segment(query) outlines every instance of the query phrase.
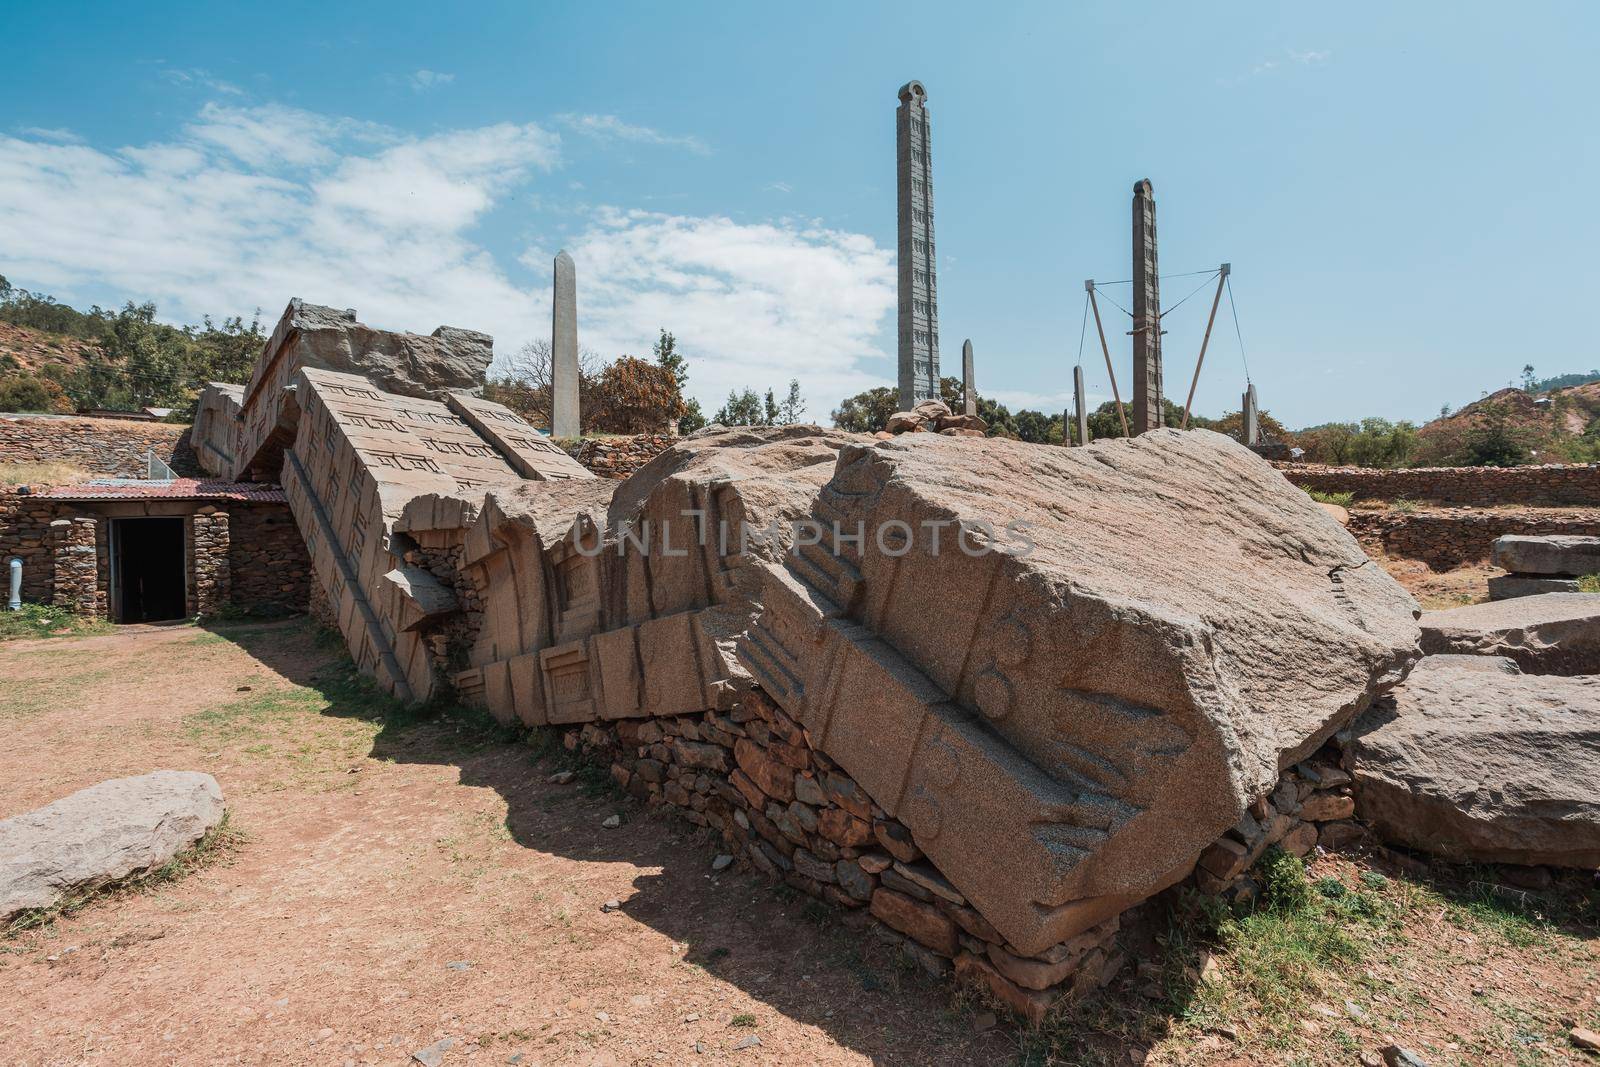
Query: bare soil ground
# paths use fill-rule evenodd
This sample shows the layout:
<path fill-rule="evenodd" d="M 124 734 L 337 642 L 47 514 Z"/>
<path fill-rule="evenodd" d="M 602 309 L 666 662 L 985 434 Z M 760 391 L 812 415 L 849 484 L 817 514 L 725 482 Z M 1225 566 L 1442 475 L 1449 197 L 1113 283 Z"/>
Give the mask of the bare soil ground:
<path fill-rule="evenodd" d="M 1484 602 L 1489 599 L 1488 579 L 1507 572 L 1486 562 L 1469 564 L 1449 571 L 1435 572 L 1423 561 L 1385 555 L 1377 557 L 1378 561 L 1418 602 L 1424 610 L 1440 610 Z"/>
<path fill-rule="evenodd" d="M 553 786 L 554 754 L 459 714 L 411 721 L 353 677 L 346 657 L 301 619 L 278 623 L 120 628 L 111 634 L 0 642 L 0 816 L 15 815 L 103 779 L 165 767 L 208 770 L 221 782 L 241 844 L 177 881 L 107 897 L 74 914 L 0 940 L 0 1045 L 9 1064 L 405 1063 L 414 1051 L 451 1037 L 448 1064 L 855 1063 L 1347 1063 L 1396 1039 L 1435 1064 L 1576 1062 L 1565 1027 L 1600 1028 L 1600 979 L 1591 890 L 1577 875 L 1511 906 L 1476 874 L 1417 880 L 1385 859 L 1321 857 L 1310 874 L 1347 885 L 1336 897 L 1323 881 L 1309 910 L 1174 922 L 1153 947 L 1164 961 L 1037 1032 L 993 1024 L 983 1005 L 926 976 L 846 918 L 746 872 L 711 873 L 716 843 L 675 818 L 619 799 L 600 772 Z M 1200 946 L 1214 946 L 1213 966 L 1201 968 Z"/>

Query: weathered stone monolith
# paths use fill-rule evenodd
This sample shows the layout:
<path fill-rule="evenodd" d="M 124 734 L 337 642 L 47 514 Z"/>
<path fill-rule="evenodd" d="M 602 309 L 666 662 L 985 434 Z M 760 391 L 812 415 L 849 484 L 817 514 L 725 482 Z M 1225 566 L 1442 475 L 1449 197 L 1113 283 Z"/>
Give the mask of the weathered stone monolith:
<path fill-rule="evenodd" d="M 1077 430 L 1076 442 L 1070 442 L 1080 446 L 1089 444 L 1088 414 L 1086 406 L 1086 394 L 1082 366 L 1074 366 L 1074 414 Z"/>
<path fill-rule="evenodd" d="M 968 338 L 963 344 L 964 413 L 969 416 L 977 416 L 977 395 L 975 389 L 975 378 L 974 359 L 972 342 Z"/>
<path fill-rule="evenodd" d="M 1152 183 L 1144 178 L 1134 186 L 1133 204 L 1133 399 L 1130 430 L 1134 436 L 1162 426 L 1162 394 L 1161 320 L 1155 210 Z"/>
<path fill-rule="evenodd" d="M 940 398 L 936 261 L 934 237 L 930 144 L 925 88 L 918 81 L 910 81 L 899 90 L 900 105 L 896 116 L 897 150 L 898 270 L 898 365 L 899 409 L 910 411 L 922 400 Z"/>
<path fill-rule="evenodd" d="M 576 318 L 575 283 L 575 268 L 571 256 L 563 250 L 554 259 L 554 274 L 552 326 L 552 437 L 567 438 L 581 436 L 581 425 L 579 402 L 579 365 Z"/>
<path fill-rule="evenodd" d="M 1254 446 L 1260 443 L 1258 404 L 1255 386 L 1251 382 L 1242 397 L 1243 443 L 1248 446 Z"/>

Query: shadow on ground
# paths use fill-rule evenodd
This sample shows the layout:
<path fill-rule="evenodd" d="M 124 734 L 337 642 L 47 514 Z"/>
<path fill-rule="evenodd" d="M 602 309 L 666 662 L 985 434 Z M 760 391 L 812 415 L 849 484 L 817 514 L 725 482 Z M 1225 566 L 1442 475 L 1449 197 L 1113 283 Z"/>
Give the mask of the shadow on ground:
<path fill-rule="evenodd" d="M 509 731 L 474 709 L 446 706 L 414 711 L 401 707 L 356 672 L 335 634 L 320 634 L 313 657 L 283 641 L 283 628 L 310 624 L 232 620 L 207 626 L 295 684 L 313 689 L 329 703 L 324 714 L 379 723 L 371 757 L 408 763 L 456 766 L 463 784 L 494 789 L 507 803 L 506 829 L 520 846 L 587 862 L 623 862 L 660 871 L 639 874 L 621 913 L 689 947 L 684 959 L 746 992 L 792 1020 L 817 1027 L 839 1044 L 881 1063 L 1129 1063 L 1168 1029 L 1172 1011 L 1186 1003 L 1193 983 L 1167 982 L 1165 1002 L 1135 995 L 1128 979 L 1052 1026 L 1049 1036 L 1001 1023 L 979 1031 L 990 1005 L 929 974 L 873 934 L 863 912 L 843 912 L 747 869 L 711 874 L 711 860 L 726 847 L 716 832 L 695 827 L 665 808 L 649 809 L 615 788 L 605 767 L 582 763 L 562 748 L 553 733 Z M 566 767 L 578 772 L 566 786 L 549 783 L 550 774 Z M 600 822 L 613 813 L 623 814 L 622 827 L 604 830 Z M 1071 1058 L 1059 1058 L 1064 1039 L 1075 1048 Z"/>

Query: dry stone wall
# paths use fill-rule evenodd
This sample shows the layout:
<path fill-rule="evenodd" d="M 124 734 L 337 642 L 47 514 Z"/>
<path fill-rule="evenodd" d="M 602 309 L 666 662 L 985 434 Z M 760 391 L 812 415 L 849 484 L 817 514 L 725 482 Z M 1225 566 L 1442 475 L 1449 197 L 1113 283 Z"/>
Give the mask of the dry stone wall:
<path fill-rule="evenodd" d="M 241 610 L 266 613 L 307 610 L 312 585 L 310 563 L 302 537 L 287 506 L 233 504 L 229 511 L 228 563 L 231 576 L 230 602 Z"/>
<path fill-rule="evenodd" d="M 566 441 L 563 446 L 572 457 L 598 477 L 619 480 L 628 478 L 674 444 L 679 439 L 673 434 L 642 434 L 629 437 L 586 438 Z"/>
<path fill-rule="evenodd" d="M 1579 510 L 1554 511 L 1516 510 L 1450 510 L 1420 509 L 1413 511 L 1350 509 L 1349 530 L 1368 550 L 1427 563 L 1432 569 L 1442 571 L 1468 564 L 1490 561 L 1495 540 L 1504 535 L 1600 535 L 1600 512 Z"/>
<path fill-rule="evenodd" d="M 1274 464 L 1294 485 L 1330 492 L 1355 492 L 1357 499 L 1402 499 L 1482 506 L 1521 504 L 1542 507 L 1569 505 L 1600 505 L 1600 465 L 1542 465 L 1501 468 L 1488 467 L 1380 469 L 1284 463 Z"/>
<path fill-rule="evenodd" d="M 0 565 L 7 566 L 10 558 L 17 557 L 23 561 L 22 598 L 37 604 L 53 600 L 54 581 L 52 553 L 54 543 L 51 524 L 59 515 L 59 505 L 8 487 L 0 487 Z"/>
<path fill-rule="evenodd" d="M 189 443 L 189 426 L 167 423 L 66 416 L 0 414 L 0 462 L 47 462 L 70 463 L 98 476 L 144 477 L 149 469 L 145 454 L 151 451 L 181 476 L 200 476 L 203 472 Z"/>

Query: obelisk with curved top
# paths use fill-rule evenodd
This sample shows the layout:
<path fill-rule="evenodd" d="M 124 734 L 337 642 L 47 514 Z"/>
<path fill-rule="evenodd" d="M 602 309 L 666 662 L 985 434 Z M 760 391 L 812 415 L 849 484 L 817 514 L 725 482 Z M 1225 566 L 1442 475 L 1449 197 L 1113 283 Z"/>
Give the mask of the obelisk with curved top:
<path fill-rule="evenodd" d="M 975 386 L 975 379 L 974 356 L 972 342 L 968 339 L 963 342 L 963 374 L 964 396 L 964 413 L 969 416 L 977 416 L 977 396 Z"/>
<path fill-rule="evenodd" d="M 1152 183 L 1147 178 L 1135 183 L 1132 202 L 1133 260 L 1133 381 L 1132 434 L 1137 435 L 1162 426 L 1162 378 L 1161 321 L 1155 211 Z"/>
<path fill-rule="evenodd" d="M 552 420 L 551 431 L 553 437 L 562 438 L 578 437 L 581 433 L 579 398 L 579 366 L 576 317 L 574 261 L 563 249 L 555 256 L 554 269 L 551 359 Z"/>
<path fill-rule="evenodd" d="M 922 400 L 940 398 L 936 264 L 929 132 L 925 90 L 919 81 L 910 81 L 899 90 L 900 106 L 897 111 L 898 309 L 898 363 L 899 409 L 909 410 Z"/>

